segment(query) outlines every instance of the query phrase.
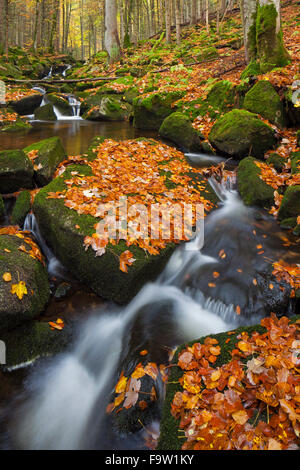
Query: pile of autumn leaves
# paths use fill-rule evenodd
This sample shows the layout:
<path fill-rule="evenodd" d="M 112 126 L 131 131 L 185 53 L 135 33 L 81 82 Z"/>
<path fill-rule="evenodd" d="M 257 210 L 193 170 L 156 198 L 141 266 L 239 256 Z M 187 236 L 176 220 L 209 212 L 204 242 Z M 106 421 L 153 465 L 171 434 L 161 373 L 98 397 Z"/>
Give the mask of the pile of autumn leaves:
<path fill-rule="evenodd" d="M 106 205 L 107 210 L 119 207 L 120 197 L 125 198 L 128 208 L 140 205 L 147 208 L 147 214 L 137 213 L 128 214 L 127 221 L 127 226 L 124 232 L 120 223 L 118 227 L 116 238 L 104 237 L 109 232 L 107 227 L 100 226 L 98 222 L 94 227 L 96 232 L 91 236 L 85 236 L 84 245 L 87 250 L 90 246 L 98 256 L 102 256 L 109 249 L 108 244 L 115 245 L 122 239 L 126 240 L 127 247 L 137 246 L 150 255 L 157 255 L 171 242 L 177 243 L 183 240 L 187 240 L 185 233 L 177 234 L 176 216 L 180 217 L 184 214 L 184 204 L 190 204 L 193 208 L 202 203 L 207 213 L 213 208 L 213 204 L 205 198 L 205 185 L 193 184 L 190 173 L 194 172 L 201 173 L 201 169 L 192 169 L 188 164 L 183 154 L 175 149 L 153 140 L 130 140 L 119 142 L 107 139 L 94 150 L 97 156 L 92 162 L 81 158 L 81 162 L 90 166 L 93 174 L 89 176 L 83 176 L 77 171 L 71 172 L 72 178 L 65 181 L 67 189 L 53 193 L 48 193 L 48 198 L 55 199 L 63 199 L 65 206 L 76 211 L 80 214 L 86 214 L 103 220 L 103 205 Z M 163 218 L 160 226 L 159 237 L 153 237 L 151 230 L 151 210 L 158 204 L 170 213 L 171 225 L 163 226 Z M 130 250 L 126 250 L 120 257 L 120 269 L 125 272 L 135 260 Z M 136 236 L 136 227 L 146 224 L 148 231 L 148 236 Z M 192 228 L 195 224 L 196 214 L 194 210 L 190 218 L 184 221 Z M 118 209 L 116 215 L 117 224 L 121 219 Z"/>
<path fill-rule="evenodd" d="M 244 332 L 237 336 L 238 341 L 231 353 L 231 361 L 219 367 L 212 367 L 222 351 L 215 338 L 206 338 L 204 344 L 196 343 L 180 352 L 177 365 L 185 372 L 179 380 L 183 390 L 176 393 L 171 406 L 171 412 L 174 417 L 180 419 L 179 432 L 184 440 L 182 450 L 281 450 L 298 448 L 300 433 L 300 386 L 299 371 L 300 359 L 299 355 L 300 341 L 299 334 L 300 320 L 293 324 L 285 317 L 278 319 L 273 315 L 261 321 L 262 326 L 267 329 L 266 333 L 253 332 L 252 335 Z M 229 332 L 226 343 L 232 341 L 231 336 L 235 332 Z"/>

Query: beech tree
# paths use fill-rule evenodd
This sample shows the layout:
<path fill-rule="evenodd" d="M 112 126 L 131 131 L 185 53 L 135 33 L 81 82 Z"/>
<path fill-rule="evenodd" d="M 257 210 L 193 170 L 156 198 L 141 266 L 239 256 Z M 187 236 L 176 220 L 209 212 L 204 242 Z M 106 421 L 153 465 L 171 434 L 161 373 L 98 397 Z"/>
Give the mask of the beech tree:
<path fill-rule="evenodd" d="M 243 0 L 242 5 L 242 11 L 244 30 L 244 35 L 245 53 L 247 62 L 258 60 L 262 68 L 262 72 L 277 66 L 285 66 L 289 61 L 289 55 L 284 46 L 281 25 L 280 0 Z"/>
<path fill-rule="evenodd" d="M 110 61 L 113 62 L 117 60 L 120 56 L 120 43 L 118 31 L 117 12 L 117 5 L 116 0 L 106 0 L 105 5 L 105 48 L 108 53 Z"/>

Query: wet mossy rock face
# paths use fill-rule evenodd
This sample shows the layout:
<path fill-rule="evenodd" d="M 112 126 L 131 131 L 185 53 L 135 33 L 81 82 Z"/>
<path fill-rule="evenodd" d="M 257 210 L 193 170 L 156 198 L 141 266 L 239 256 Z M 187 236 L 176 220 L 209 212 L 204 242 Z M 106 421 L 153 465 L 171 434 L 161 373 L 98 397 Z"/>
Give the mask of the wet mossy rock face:
<path fill-rule="evenodd" d="M 294 186 L 289 186 L 285 192 L 281 204 L 278 214 L 278 219 L 283 220 L 292 217 L 298 217 L 300 214 L 300 185 L 296 185 Z"/>
<path fill-rule="evenodd" d="M 15 115 L 13 120 L 12 121 L 11 116 L 15 113 L 14 109 L 10 107 L 6 107 L 1 110 L 2 115 L 2 119 L 0 122 L 0 131 L 3 132 L 27 131 L 32 128 L 31 124 L 26 121 L 26 118 L 22 118 Z"/>
<path fill-rule="evenodd" d="M 12 193 L 20 189 L 20 188 L 29 189 L 33 188 L 33 179 L 34 171 L 32 163 L 22 150 L 5 150 L 0 152 L 0 193 L 5 194 Z"/>
<path fill-rule="evenodd" d="M 213 146 L 223 155 L 231 156 L 239 160 L 249 155 L 261 159 L 263 158 L 266 151 L 274 148 L 277 142 L 277 138 L 273 129 L 262 121 L 261 121 L 257 115 L 241 109 L 235 109 L 222 116 L 213 126 L 209 136 L 209 140 Z"/>
<path fill-rule="evenodd" d="M 52 137 L 36 143 L 29 146 L 24 149 L 24 153 L 28 155 L 31 151 L 38 151 L 38 157 L 34 161 L 35 167 L 39 169 L 35 169 L 35 180 L 39 186 L 44 186 L 50 182 L 57 167 L 66 157 L 66 153 L 64 149 L 60 139 L 57 137 Z"/>
<path fill-rule="evenodd" d="M 182 392 L 183 390 L 178 380 L 183 376 L 184 371 L 177 366 L 179 353 L 188 346 L 192 347 L 194 343 L 204 344 L 206 337 L 201 338 L 179 346 L 175 353 L 170 369 L 170 374 L 167 385 L 166 394 L 163 407 L 160 429 L 160 435 L 157 450 L 181 450 L 184 440 L 181 436 L 183 434 L 179 429 L 180 420 L 175 419 L 171 413 L 171 404 L 175 395 L 178 391 Z M 246 327 L 240 327 L 234 330 L 230 335 L 226 332 L 208 336 L 217 340 L 221 350 L 221 352 L 213 366 L 216 369 L 229 362 L 232 358 L 231 353 L 238 341 L 237 337 L 244 331 L 249 335 L 255 332 L 262 334 L 268 331 L 260 325 L 254 325 Z M 299 314 L 291 319 L 295 321 L 299 319 Z"/>
<path fill-rule="evenodd" d="M 0 331 L 8 330 L 17 326 L 40 315 L 44 309 L 49 299 L 50 293 L 47 270 L 41 262 L 33 258 L 27 253 L 20 251 L 19 247 L 23 244 L 28 252 L 31 248 L 25 241 L 14 235 L 0 235 Z M 21 281 L 25 282 L 28 293 L 20 300 L 16 295 L 11 293 L 12 284 L 17 284 Z M 4 282 L 3 275 L 8 272 L 12 275 L 12 282 Z"/>
<path fill-rule="evenodd" d="M 134 123 L 134 127 L 141 129 L 158 130 L 166 117 L 176 111 L 171 105 L 182 97 L 182 92 L 175 92 L 165 92 L 153 94 L 147 97 L 138 97 L 133 100 Z"/>
<path fill-rule="evenodd" d="M 83 115 L 84 119 L 95 121 L 123 121 L 128 119 L 132 111 L 132 106 L 121 99 L 122 97 L 113 94 L 109 94 L 105 95 L 101 94 L 96 96 L 91 100 L 87 100 L 87 103 L 91 103 L 87 110 Z"/>
<path fill-rule="evenodd" d="M 48 93 L 45 98 L 63 114 L 63 115 L 68 116 L 72 116 L 72 110 L 69 104 L 69 102 L 67 98 L 62 95 L 61 95 L 54 93 Z"/>
<path fill-rule="evenodd" d="M 253 113 L 259 114 L 266 119 L 278 126 L 282 128 L 285 124 L 284 107 L 282 102 L 278 94 L 270 82 L 266 80 L 262 80 L 258 82 L 246 93 L 244 101 L 244 108 Z"/>
<path fill-rule="evenodd" d="M 17 113 L 23 116 L 28 115 L 34 114 L 35 110 L 41 105 L 43 97 L 43 95 L 37 93 L 23 98 L 22 99 L 11 102 L 10 105 Z"/>
<path fill-rule="evenodd" d="M 37 120 L 46 121 L 56 121 L 57 119 L 57 117 L 54 111 L 53 106 L 51 103 L 49 103 L 45 105 L 40 107 L 35 110 L 34 118 Z"/>
<path fill-rule="evenodd" d="M 237 174 L 238 190 L 245 204 L 249 206 L 271 207 L 274 202 L 274 189 L 268 185 L 260 178 L 261 170 L 255 163 L 255 159 L 252 157 L 245 157 L 239 164 Z"/>
<path fill-rule="evenodd" d="M 179 112 L 173 113 L 164 120 L 159 130 L 159 134 L 163 137 L 173 142 L 184 151 L 192 151 L 196 152 L 201 150 L 201 146 L 199 134 L 194 128 L 190 119 L 183 114 Z"/>
<path fill-rule="evenodd" d="M 22 191 L 17 198 L 14 206 L 13 209 L 11 217 L 11 221 L 13 225 L 18 225 L 19 227 L 23 227 L 25 219 L 27 215 L 30 211 L 31 209 L 31 195 L 29 191 Z"/>
<path fill-rule="evenodd" d="M 22 364 L 30 363 L 42 357 L 52 356 L 60 353 L 70 346 L 73 340 L 75 327 L 69 322 L 65 325 L 64 329 L 58 333 L 57 331 L 50 328 L 48 322 L 34 321 L 28 321 L 22 325 L 1 334 L 1 339 L 5 342 L 6 348 L 6 364 L 2 367 L 4 370 L 20 366 Z"/>
<path fill-rule="evenodd" d="M 72 177 L 71 172 L 76 171 L 81 175 L 91 175 L 92 171 L 90 167 L 83 165 L 70 165 L 64 173 L 53 181 L 47 186 L 40 190 L 35 199 L 33 209 L 41 232 L 46 242 L 53 250 L 55 254 L 69 271 L 79 280 L 89 286 L 95 293 L 104 298 L 112 300 L 123 305 L 132 299 L 147 281 L 154 280 L 164 267 L 175 248 L 172 243 L 157 256 L 146 255 L 143 249 L 131 245 L 130 250 L 136 260 L 126 274 L 119 269 L 119 256 L 128 249 L 124 241 L 115 246 L 109 244 L 105 254 L 98 258 L 92 249 L 85 250 L 84 243 L 85 236 L 91 236 L 95 231 L 94 225 L 101 220 L 88 215 L 80 215 L 74 210 L 68 209 L 60 199 L 47 199 L 48 193 L 60 191 L 67 188 L 64 181 Z"/>
<path fill-rule="evenodd" d="M 5 207 L 3 198 L 2 198 L 0 194 L 0 223 L 4 220 L 5 216 Z"/>

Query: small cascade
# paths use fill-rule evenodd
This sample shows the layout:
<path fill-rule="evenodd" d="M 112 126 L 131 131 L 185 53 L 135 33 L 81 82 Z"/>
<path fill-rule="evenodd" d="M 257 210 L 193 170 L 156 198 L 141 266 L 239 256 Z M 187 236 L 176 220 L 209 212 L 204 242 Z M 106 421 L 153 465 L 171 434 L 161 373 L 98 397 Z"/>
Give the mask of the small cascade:
<path fill-rule="evenodd" d="M 43 80 L 51 79 L 53 74 L 53 66 L 51 66 L 49 71 L 47 75 L 48 76 L 43 77 Z"/>
<path fill-rule="evenodd" d="M 73 115 L 75 117 L 79 118 L 80 116 L 80 114 L 81 102 L 74 97 L 73 95 L 69 95 L 68 98 L 69 103 L 72 109 Z"/>
<path fill-rule="evenodd" d="M 68 71 L 69 70 L 73 67 L 71 65 L 67 65 L 65 69 L 63 70 L 62 74 L 63 78 L 64 76 L 65 78 Z"/>
<path fill-rule="evenodd" d="M 52 251 L 47 245 L 44 240 L 41 234 L 34 213 L 29 213 L 26 217 L 24 223 L 23 230 L 31 232 L 34 237 L 47 260 L 48 268 L 48 272 L 51 277 L 55 277 L 59 279 L 64 279 L 68 278 L 68 274 L 67 274 L 65 269 L 58 259 L 55 256 Z"/>

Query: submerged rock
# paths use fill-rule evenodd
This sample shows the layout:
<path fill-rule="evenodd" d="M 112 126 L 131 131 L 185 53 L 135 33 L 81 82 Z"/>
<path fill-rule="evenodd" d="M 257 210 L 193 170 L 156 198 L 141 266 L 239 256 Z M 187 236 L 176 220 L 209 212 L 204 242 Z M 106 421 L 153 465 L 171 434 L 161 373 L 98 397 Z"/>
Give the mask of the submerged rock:
<path fill-rule="evenodd" d="M 55 171 L 57 167 L 66 157 L 66 153 L 64 149 L 60 139 L 57 137 L 52 137 L 33 144 L 29 146 L 24 149 L 24 153 L 27 155 L 31 152 L 37 151 L 37 158 L 34 159 L 35 177 L 36 182 L 39 186 L 43 186 L 49 183 L 52 179 Z"/>
<path fill-rule="evenodd" d="M 209 137 L 210 142 L 217 150 L 223 154 L 231 156 L 237 159 L 241 159 L 246 156 L 251 155 L 256 158 L 262 159 L 266 151 L 274 148 L 277 142 L 277 138 L 273 129 L 258 118 L 258 116 L 245 110 L 236 109 L 229 112 L 219 119 L 217 121 L 212 128 Z"/>
<path fill-rule="evenodd" d="M 7 193 L 12 193 L 22 188 L 30 189 L 33 188 L 33 177 L 34 171 L 32 163 L 22 150 L 5 150 L 0 152 L 0 193 L 4 194 Z"/>
<path fill-rule="evenodd" d="M 47 270 L 43 264 L 37 259 L 29 254 L 31 250 L 31 245 L 24 240 L 15 235 L 0 235 L 0 331 L 8 330 L 17 326 L 40 315 L 49 299 L 50 293 Z M 12 286 L 20 283 L 25 282 L 26 292 L 20 299 L 16 294 L 12 294 Z M 8 272 L 11 276 L 11 280 L 4 280 L 3 275 Z"/>

